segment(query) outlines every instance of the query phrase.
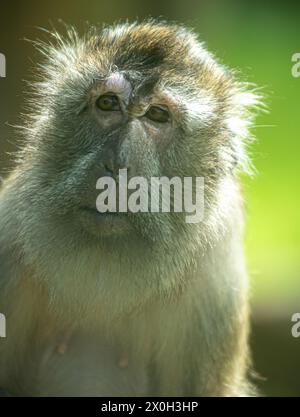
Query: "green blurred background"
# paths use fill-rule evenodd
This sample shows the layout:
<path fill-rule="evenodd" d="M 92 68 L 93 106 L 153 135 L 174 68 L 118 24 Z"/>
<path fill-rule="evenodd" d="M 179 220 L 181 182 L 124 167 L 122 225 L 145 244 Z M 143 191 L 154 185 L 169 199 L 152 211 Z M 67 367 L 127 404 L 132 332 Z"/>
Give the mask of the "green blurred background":
<path fill-rule="evenodd" d="M 32 78 L 31 71 L 38 57 L 32 46 L 24 38 L 35 39 L 42 36 L 37 27 L 51 28 L 51 21 L 56 26 L 59 18 L 83 30 L 87 21 L 91 23 L 108 23 L 122 19 L 142 19 L 149 16 L 160 17 L 181 22 L 195 28 L 208 47 L 227 65 L 239 69 L 241 78 L 257 84 L 262 89 L 269 112 L 259 115 L 255 128 L 257 140 L 252 147 L 252 156 L 257 172 L 253 178 L 243 178 L 244 190 L 247 203 L 247 225 L 246 248 L 252 288 L 253 326 L 251 341 L 256 372 L 261 376 L 257 382 L 264 395 L 300 396 L 300 338 L 296 339 L 291 336 L 291 314 L 300 311 L 300 196 L 298 182 L 300 178 L 300 78 L 293 78 L 291 72 L 293 54 L 300 51 L 300 4 L 290 0 L 283 2 L 266 1 L 170 0 L 130 0 L 126 1 L 116 0 L 57 0 L 42 2 L 38 0 L 17 0 L 0 4 L 0 52 L 5 54 L 7 61 L 7 77 L 0 80 L 0 174 L 4 174 L 10 165 L 8 153 L 16 149 L 13 129 L 7 124 L 18 124 L 18 116 L 24 103 L 23 92 L 27 88 L 23 80 Z"/>

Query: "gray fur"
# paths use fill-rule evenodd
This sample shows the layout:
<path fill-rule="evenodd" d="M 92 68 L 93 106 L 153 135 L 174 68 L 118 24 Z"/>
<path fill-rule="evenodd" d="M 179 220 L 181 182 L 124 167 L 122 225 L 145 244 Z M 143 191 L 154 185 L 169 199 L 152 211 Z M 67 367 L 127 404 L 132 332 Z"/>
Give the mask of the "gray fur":
<path fill-rule="evenodd" d="M 151 21 L 90 30 L 83 38 L 70 28 L 65 38 L 53 32 L 53 45 L 37 44 L 46 57 L 40 68 L 40 80 L 35 86 L 30 113 L 24 123 L 24 148 L 19 152 L 15 169 L 5 181 L 0 196 L 0 309 L 8 318 L 8 338 L 0 342 L 0 385 L 17 395 L 164 395 L 230 396 L 251 394 L 246 377 L 249 365 L 248 342 L 248 287 L 242 250 L 243 226 L 243 211 L 237 172 L 249 169 L 246 146 L 251 138 L 252 109 L 258 105 L 260 99 L 213 57 L 189 30 L 179 26 Z M 203 176 L 205 180 L 205 220 L 199 224 L 187 224 L 179 213 L 128 215 L 125 228 L 112 228 L 111 232 L 91 228 L 78 214 L 78 206 L 95 202 L 95 181 L 114 142 L 114 151 L 130 165 L 132 175 L 155 176 Z M 115 74 L 125 82 L 124 104 L 129 120 L 120 114 L 99 117 L 94 107 L 95 100 L 104 88 L 103 83 Z M 144 118 L 143 111 L 150 101 L 162 96 L 174 103 L 172 123 L 155 127 Z M 61 334 L 70 326 L 75 327 L 75 338 L 65 356 L 58 358 L 54 348 Z M 122 373 L 114 364 L 119 351 L 124 350 L 129 354 L 129 369 Z M 95 347 L 99 344 L 99 359 Z"/>

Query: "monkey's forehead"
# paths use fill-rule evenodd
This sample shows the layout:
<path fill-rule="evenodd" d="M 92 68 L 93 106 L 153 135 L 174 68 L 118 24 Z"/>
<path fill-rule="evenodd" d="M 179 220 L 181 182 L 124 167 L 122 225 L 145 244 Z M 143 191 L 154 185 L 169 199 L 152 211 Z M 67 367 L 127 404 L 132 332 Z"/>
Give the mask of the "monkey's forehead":
<path fill-rule="evenodd" d="M 176 68 L 181 68 L 185 64 L 188 57 L 191 46 L 197 43 L 190 32 L 178 26 L 172 25 L 167 25 L 148 23 L 142 24 L 121 25 L 106 28 L 93 39 L 95 49 L 103 53 L 105 51 L 113 58 L 117 66 L 122 67 L 149 69 L 157 68 L 164 65 L 165 69 L 169 65 Z"/>
<path fill-rule="evenodd" d="M 81 47 L 90 59 L 95 61 L 96 65 L 104 77 L 112 69 L 126 72 L 132 82 L 143 79 L 143 88 L 152 88 L 158 80 L 163 80 L 170 85 L 183 85 L 187 88 L 187 79 L 191 88 L 205 85 L 207 89 L 220 90 L 223 84 L 228 83 L 228 74 L 207 50 L 191 31 L 178 25 L 150 22 L 139 24 L 124 24 L 106 28 L 98 32 L 94 30 L 92 34 L 85 39 L 85 46 Z M 146 74 L 148 82 L 144 83 Z"/>

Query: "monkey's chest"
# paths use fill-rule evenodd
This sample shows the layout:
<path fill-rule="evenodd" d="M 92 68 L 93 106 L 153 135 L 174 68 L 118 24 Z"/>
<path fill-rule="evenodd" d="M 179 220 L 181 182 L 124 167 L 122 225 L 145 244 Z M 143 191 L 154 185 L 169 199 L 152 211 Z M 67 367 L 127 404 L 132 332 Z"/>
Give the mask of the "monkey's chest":
<path fill-rule="evenodd" d="M 34 386 L 28 388 L 30 395 L 51 396 L 143 396 L 147 394 L 149 382 L 147 372 L 147 368 L 143 362 L 136 357 L 134 358 L 129 354 L 110 342 L 101 340 L 101 337 L 96 337 L 88 335 L 79 334 L 74 336 L 63 351 L 50 347 L 43 352 L 39 358 L 36 358 L 38 364 Z"/>

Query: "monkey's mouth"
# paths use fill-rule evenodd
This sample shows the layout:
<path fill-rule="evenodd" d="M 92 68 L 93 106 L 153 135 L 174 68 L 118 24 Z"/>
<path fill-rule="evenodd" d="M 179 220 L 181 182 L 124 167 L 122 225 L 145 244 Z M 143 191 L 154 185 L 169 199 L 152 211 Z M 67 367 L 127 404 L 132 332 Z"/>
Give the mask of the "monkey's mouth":
<path fill-rule="evenodd" d="M 102 212 L 98 211 L 96 207 L 95 207 L 84 206 L 80 209 L 84 212 L 91 215 L 91 216 L 102 217 L 115 217 L 124 215 L 126 213 L 115 212 L 105 211 L 107 212 Z"/>
<path fill-rule="evenodd" d="M 117 212 L 99 212 L 96 207 L 84 206 L 80 210 L 80 219 L 81 223 L 86 230 L 94 234 L 98 235 L 110 235 L 116 233 L 120 233 L 131 229 L 128 219 L 127 213 Z"/>

